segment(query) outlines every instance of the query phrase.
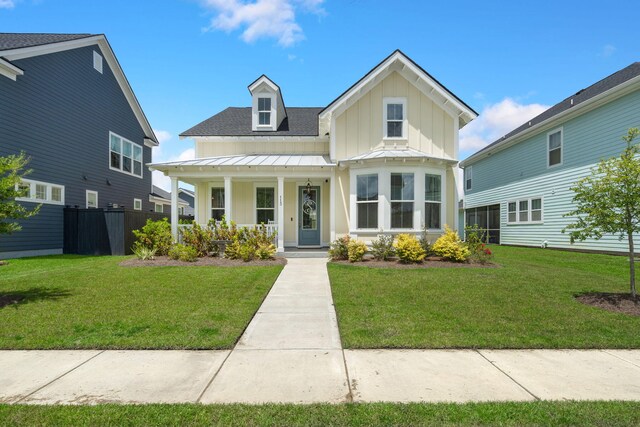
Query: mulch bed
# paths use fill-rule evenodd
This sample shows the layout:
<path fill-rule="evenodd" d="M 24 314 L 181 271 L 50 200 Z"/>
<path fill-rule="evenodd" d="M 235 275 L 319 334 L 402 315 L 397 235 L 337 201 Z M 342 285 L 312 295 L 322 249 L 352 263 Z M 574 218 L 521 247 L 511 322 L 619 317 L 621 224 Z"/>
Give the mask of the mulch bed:
<path fill-rule="evenodd" d="M 376 268 L 418 269 L 431 268 L 496 268 L 500 266 L 492 263 L 483 264 L 475 263 L 460 263 L 445 261 L 440 258 L 434 257 L 427 258 L 422 263 L 416 264 L 407 264 L 399 262 L 396 258 L 388 261 L 378 261 L 369 256 L 366 256 L 362 262 L 356 262 L 352 263 L 348 261 L 330 261 L 335 264 L 344 264 L 363 267 Z"/>
<path fill-rule="evenodd" d="M 285 265 L 287 262 L 285 258 L 277 257 L 272 260 L 255 260 L 247 262 L 240 260 L 233 260 L 225 258 L 215 257 L 209 257 L 199 258 L 194 262 L 186 262 L 170 259 L 166 256 L 156 256 L 154 260 L 140 260 L 136 258 L 127 259 L 121 262 L 119 266 L 130 267 L 146 267 L 169 266 L 209 266 L 228 267 L 251 266 L 264 266 Z"/>
<path fill-rule="evenodd" d="M 586 293 L 575 297 L 579 302 L 606 310 L 618 313 L 621 313 L 633 316 L 640 316 L 640 297 L 634 300 L 630 294 L 626 293 Z"/>

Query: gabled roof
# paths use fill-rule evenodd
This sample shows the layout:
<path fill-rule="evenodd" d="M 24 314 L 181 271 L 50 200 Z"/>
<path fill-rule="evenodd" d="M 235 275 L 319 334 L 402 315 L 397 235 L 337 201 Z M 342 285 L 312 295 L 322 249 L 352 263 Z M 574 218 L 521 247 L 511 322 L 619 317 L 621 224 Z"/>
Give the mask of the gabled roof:
<path fill-rule="evenodd" d="M 171 202 L 171 193 L 164 190 L 154 185 L 152 187 L 152 191 L 150 194 L 151 197 L 164 200 L 168 202 Z M 180 204 L 188 204 L 188 202 L 178 197 L 179 203 Z"/>
<path fill-rule="evenodd" d="M 282 122 L 276 131 L 252 131 L 252 107 L 230 107 L 180 134 L 181 137 L 210 136 L 318 136 L 318 113 L 323 108 L 315 107 L 289 107 L 287 110 L 288 115 Z"/>
<path fill-rule="evenodd" d="M 195 193 L 194 191 L 183 188 L 179 188 L 179 192 L 183 192 L 190 196 L 195 197 Z"/>
<path fill-rule="evenodd" d="M 341 105 L 347 102 L 350 98 L 354 97 L 361 96 L 366 86 L 371 85 L 380 74 L 387 72 L 394 63 L 401 64 L 403 69 L 407 68 L 430 88 L 432 92 L 437 92 L 442 99 L 442 103 L 452 105 L 456 110 L 461 120 L 461 127 L 477 117 L 478 113 L 438 81 L 419 65 L 400 50 L 396 49 L 393 53 L 384 59 L 344 92 L 335 99 L 319 113 L 321 118 L 332 113 Z"/>
<path fill-rule="evenodd" d="M 495 148 L 505 145 L 520 136 L 524 136 L 530 130 L 534 130 L 548 122 L 550 122 L 569 110 L 580 109 L 586 102 L 615 89 L 627 82 L 633 79 L 640 78 L 640 62 L 635 62 L 595 83 L 586 88 L 582 89 L 546 110 L 534 118 L 515 129 L 472 155 L 461 163 L 463 165 L 467 164 L 486 152 Z"/>
<path fill-rule="evenodd" d="M 16 67 L 10 62 L 31 57 L 94 45 L 99 46 L 102 53 L 120 86 L 132 110 L 145 134 L 145 144 L 149 146 L 158 146 L 158 141 L 110 45 L 104 34 L 60 34 L 38 33 L 0 33 L 0 74 L 8 75 L 2 72 L 9 70 L 10 66 Z M 13 79 L 29 70 L 21 70 L 13 70 L 13 75 L 7 76 Z"/>
<path fill-rule="evenodd" d="M 26 33 L 0 33 L 0 50 L 4 50 L 29 47 L 37 46 L 74 40 L 95 36 L 97 34 L 78 34 Z"/>

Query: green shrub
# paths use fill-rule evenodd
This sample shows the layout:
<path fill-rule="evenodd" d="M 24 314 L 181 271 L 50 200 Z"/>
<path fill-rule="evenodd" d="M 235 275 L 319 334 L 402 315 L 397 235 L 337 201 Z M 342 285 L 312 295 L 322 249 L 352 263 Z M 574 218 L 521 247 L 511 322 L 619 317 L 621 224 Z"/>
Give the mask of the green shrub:
<path fill-rule="evenodd" d="M 381 261 L 386 261 L 390 259 L 395 256 L 394 239 L 394 235 L 379 235 L 378 238 L 371 243 L 371 253 L 376 260 Z"/>
<path fill-rule="evenodd" d="M 431 243 L 428 236 L 428 230 L 424 224 L 419 240 L 419 242 L 422 248 L 424 249 L 426 256 L 430 256 L 434 254 Z"/>
<path fill-rule="evenodd" d="M 213 232 L 211 228 L 207 227 L 202 227 L 193 220 L 192 226 L 188 228 L 184 226 L 181 230 L 182 240 L 183 244 L 193 247 L 196 251 L 199 257 L 204 257 L 215 251 L 213 243 Z"/>
<path fill-rule="evenodd" d="M 483 243 L 478 247 L 477 247 L 475 251 L 471 251 L 470 254 L 469 260 L 483 265 L 491 262 L 493 258 L 493 254 L 491 250 Z"/>
<path fill-rule="evenodd" d="M 420 244 L 418 240 L 414 235 L 406 234 L 398 234 L 397 240 L 394 244 L 398 258 L 403 263 L 419 263 L 423 261 L 426 255 L 425 251 Z"/>
<path fill-rule="evenodd" d="M 210 228 L 212 232 L 212 239 L 214 240 L 229 241 L 234 240 L 238 233 L 238 231 L 236 223 L 232 221 L 228 224 L 224 215 L 220 221 L 214 220 L 216 219 L 211 219 L 208 224 L 208 228 Z"/>
<path fill-rule="evenodd" d="M 470 255 L 470 252 L 468 248 L 460 239 L 458 233 L 452 230 L 447 226 L 445 224 L 445 233 L 439 238 L 436 241 L 433 245 L 433 250 L 435 254 L 442 257 L 447 260 L 457 262 L 466 262 Z"/>
<path fill-rule="evenodd" d="M 274 259 L 276 252 L 276 246 L 272 243 L 267 244 L 259 244 L 258 248 L 256 249 L 255 254 L 256 258 L 263 260 Z"/>
<path fill-rule="evenodd" d="M 133 230 L 136 240 L 133 250 L 142 246 L 151 249 L 155 249 L 158 256 L 167 255 L 167 254 L 173 243 L 173 238 L 171 232 L 171 226 L 166 217 L 161 220 L 155 221 L 148 219 L 146 223 L 141 230 Z"/>
<path fill-rule="evenodd" d="M 348 260 L 348 245 L 350 241 L 350 235 L 346 235 L 339 238 L 332 242 L 329 249 L 328 254 L 330 259 L 335 261 L 340 260 Z"/>
<path fill-rule="evenodd" d="M 355 240 L 350 240 L 347 246 L 348 252 L 348 258 L 350 262 L 361 262 L 367 250 L 367 247 L 365 243 L 354 239 Z"/>
<path fill-rule="evenodd" d="M 224 256 L 230 259 L 241 259 L 247 262 L 256 258 L 263 259 L 273 259 L 276 253 L 276 249 L 273 243 L 276 237 L 276 233 L 270 233 L 266 226 L 264 224 L 251 228 L 244 227 L 236 230 L 234 226 L 230 228 L 234 230 L 233 235 L 229 234 L 228 237 L 232 237 L 232 242 L 226 246 Z"/>
<path fill-rule="evenodd" d="M 155 258 L 156 250 L 153 248 L 149 248 L 145 246 L 134 244 L 133 251 L 133 252 L 139 260 L 152 260 Z"/>
<path fill-rule="evenodd" d="M 198 259 L 198 255 L 197 251 L 194 247 L 181 244 L 177 244 L 172 246 L 168 253 L 169 258 L 174 260 L 178 260 L 186 262 L 194 262 Z"/>
<path fill-rule="evenodd" d="M 477 224 L 465 227 L 465 241 L 471 253 L 475 252 L 483 245 L 485 233 L 484 230 L 480 229 Z"/>

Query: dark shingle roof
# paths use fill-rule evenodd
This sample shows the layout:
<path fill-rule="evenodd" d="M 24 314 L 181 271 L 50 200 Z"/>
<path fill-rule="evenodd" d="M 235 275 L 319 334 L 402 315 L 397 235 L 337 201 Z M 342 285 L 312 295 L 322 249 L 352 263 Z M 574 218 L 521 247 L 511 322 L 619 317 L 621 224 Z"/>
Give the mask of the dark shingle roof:
<path fill-rule="evenodd" d="M 23 48 L 49 44 L 85 38 L 93 36 L 93 34 L 62 34 L 40 33 L 0 33 L 0 50 L 5 50 Z"/>
<path fill-rule="evenodd" d="M 323 109 L 318 107 L 287 107 L 287 116 L 276 131 L 252 131 L 252 111 L 251 107 L 230 107 L 204 121 L 179 135 L 182 136 L 301 136 L 318 136 L 318 113 Z"/>
<path fill-rule="evenodd" d="M 616 72 L 567 98 L 553 106 L 539 115 L 505 135 L 501 138 L 475 153 L 472 157 L 490 149 L 505 140 L 515 136 L 534 126 L 586 101 L 611 89 L 635 77 L 640 76 L 640 62 L 635 62 L 623 69 Z"/>
<path fill-rule="evenodd" d="M 153 185 L 152 189 L 151 196 L 168 200 L 169 202 L 171 199 L 171 192 L 168 192 L 154 185 Z M 183 199 L 179 197 L 178 196 L 179 201 L 181 201 L 185 203 L 189 203 Z"/>

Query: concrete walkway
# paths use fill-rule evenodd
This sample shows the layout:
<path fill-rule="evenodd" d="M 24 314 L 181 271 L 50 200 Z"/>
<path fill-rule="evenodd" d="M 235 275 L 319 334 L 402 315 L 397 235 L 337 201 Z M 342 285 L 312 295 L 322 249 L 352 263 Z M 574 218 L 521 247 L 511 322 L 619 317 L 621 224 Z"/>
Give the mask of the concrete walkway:
<path fill-rule="evenodd" d="M 640 400 L 640 350 L 342 350 L 324 259 L 300 259 L 290 260 L 235 348 L 227 351 L 0 351 L 0 401 L 9 403 L 90 404 L 110 402 L 127 403 L 228 403 L 235 402 L 254 403 L 277 402 L 299 403 L 326 402 L 330 403 L 387 401 L 396 402 L 438 402 L 563 400 Z"/>

